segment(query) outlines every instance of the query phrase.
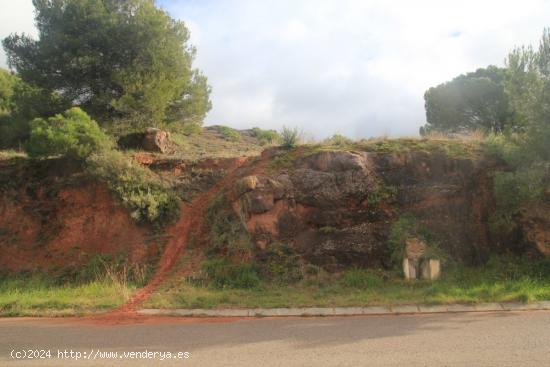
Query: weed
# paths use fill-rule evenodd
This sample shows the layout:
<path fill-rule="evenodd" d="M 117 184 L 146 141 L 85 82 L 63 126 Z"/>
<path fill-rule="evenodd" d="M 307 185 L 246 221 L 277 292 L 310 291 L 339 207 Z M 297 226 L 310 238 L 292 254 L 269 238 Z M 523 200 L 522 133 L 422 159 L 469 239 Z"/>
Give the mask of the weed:
<path fill-rule="evenodd" d="M 241 140 L 241 134 L 236 130 L 226 126 L 217 126 L 215 127 L 218 133 L 223 136 L 226 140 L 235 141 Z"/>
<path fill-rule="evenodd" d="M 293 128 L 289 128 L 285 126 L 282 130 L 280 134 L 281 136 L 281 146 L 286 149 L 291 149 L 295 147 L 299 144 L 300 144 L 302 137 L 302 132 L 298 130 L 298 128 L 297 127 Z"/>
<path fill-rule="evenodd" d="M 290 284 L 298 281 L 302 279 L 303 275 L 299 257 L 291 246 L 280 243 L 273 243 L 267 246 L 266 251 L 262 254 L 259 262 L 262 274 L 267 280 L 285 284 Z"/>
<path fill-rule="evenodd" d="M 351 288 L 364 289 L 369 289 L 380 288 L 383 283 L 383 279 L 378 275 L 373 272 L 366 269 L 356 268 L 352 268 L 342 273 L 340 277 L 340 281 L 343 286 Z"/>
<path fill-rule="evenodd" d="M 281 137 L 279 133 L 277 131 L 273 130 L 267 130 L 261 129 L 257 127 L 253 127 L 255 128 L 252 128 L 252 135 L 259 141 L 260 145 L 269 145 L 278 143 L 281 141 Z"/>
<path fill-rule="evenodd" d="M 257 287 L 260 282 L 258 275 L 254 268 L 249 264 L 233 264 L 224 259 L 212 259 L 203 263 L 203 269 L 208 278 L 209 284 L 212 287 L 221 289 L 226 288 L 239 288 L 244 289 Z"/>

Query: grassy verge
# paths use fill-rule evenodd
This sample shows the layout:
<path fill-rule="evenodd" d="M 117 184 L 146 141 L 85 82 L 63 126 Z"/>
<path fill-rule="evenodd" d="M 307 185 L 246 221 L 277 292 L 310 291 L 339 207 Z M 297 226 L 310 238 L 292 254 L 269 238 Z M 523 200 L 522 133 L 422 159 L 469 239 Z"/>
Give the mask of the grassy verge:
<path fill-rule="evenodd" d="M 82 284 L 55 285 L 44 277 L 33 277 L 28 279 L 5 279 L 0 281 L 0 316 L 71 316 L 88 314 L 114 308 L 121 305 L 135 289 L 131 286 L 107 279 L 93 281 Z"/>
<path fill-rule="evenodd" d="M 252 289 L 217 288 L 210 286 L 198 286 L 184 280 L 174 280 L 157 293 L 144 305 L 148 308 L 190 308 L 301 307 L 316 306 L 323 307 L 409 304 L 413 303 L 434 304 L 499 302 L 513 301 L 528 302 L 540 300 L 550 300 L 550 279 L 548 267 L 549 261 L 544 261 L 542 265 L 526 266 L 519 265 L 514 268 L 504 268 L 503 264 L 491 265 L 481 268 L 456 268 L 446 274 L 442 279 L 432 282 L 417 281 L 409 282 L 400 279 L 397 274 L 356 269 L 345 272 L 339 276 L 318 275 L 314 278 L 305 279 L 292 285 L 280 285 L 264 282 Z"/>

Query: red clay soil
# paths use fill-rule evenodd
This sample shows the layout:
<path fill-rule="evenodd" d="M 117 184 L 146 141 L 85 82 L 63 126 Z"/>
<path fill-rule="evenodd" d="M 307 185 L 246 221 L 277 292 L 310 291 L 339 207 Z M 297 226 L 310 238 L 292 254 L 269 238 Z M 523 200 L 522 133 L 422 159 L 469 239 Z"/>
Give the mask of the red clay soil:
<path fill-rule="evenodd" d="M 138 290 L 118 311 L 123 313 L 135 311 L 143 304 L 165 279 L 174 267 L 191 235 L 199 232 L 203 229 L 204 223 L 204 218 L 210 199 L 222 189 L 234 181 L 237 169 L 243 165 L 247 160 L 244 156 L 233 160 L 228 170 L 227 176 L 207 191 L 198 195 L 189 205 L 182 205 L 179 221 L 166 232 L 170 238 L 163 253 L 159 262 L 159 266 L 157 271 L 150 282 L 144 287 Z"/>
<path fill-rule="evenodd" d="M 166 279 L 171 273 L 180 257 L 189 239 L 196 238 L 205 232 L 204 218 L 210 201 L 217 193 L 233 184 L 237 177 L 238 170 L 249 160 L 246 156 L 232 159 L 227 166 L 228 173 L 223 179 L 207 191 L 200 194 L 189 204 L 182 204 L 179 222 L 167 230 L 170 239 L 160 260 L 158 269 L 150 282 L 144 287 L 136 291 L 128 301 L 118 309 L 107 313 L 82 319 L 84 322 L 88 321 L 100 325 L 113 325 L 130 323 L 157 322 L 163 318 L 141 315 L 136 312 L 141 306 Z M 262 173 L 267 166 L 270 158 L 268 154 L 263 154 L 259 160 L 251 164 L 238 175 L 252 175 Z M 217 319 L 216 322 L 234 321 L 235 317 L 224 320 Z M 183 318 L 182 323 L 190 320 Z M 207 318 L 203 322 L 209 322 Z"/>
<path fill-rule="evenodd" d="M 0 228 L 9 230 L 8 236 L 0 234 L 0 269 L 7 269 L 15 273 L 27 270 L 41 269 L 46 271 L 53 266 L 64 268 L 71 266 L 79 266 L 95 254 L 109 254 L 115 257 L 119 252 L 127 253 L 132 263 L 145 263 L 150 258 L 156 258 L 158 253 L 148 253 L 157 247 L 147 245 L 148 229 L 134 223 L 125 209 L 114 201 L 108 188 L 104 184 L 89 182 L 78 187 L 72 186 L 61 189 L 53 198 L 46 194 L 48 187 L 41 187 L 34 196 L 29 196 L 23 186 L 17 194 L 0 195 Z"/>

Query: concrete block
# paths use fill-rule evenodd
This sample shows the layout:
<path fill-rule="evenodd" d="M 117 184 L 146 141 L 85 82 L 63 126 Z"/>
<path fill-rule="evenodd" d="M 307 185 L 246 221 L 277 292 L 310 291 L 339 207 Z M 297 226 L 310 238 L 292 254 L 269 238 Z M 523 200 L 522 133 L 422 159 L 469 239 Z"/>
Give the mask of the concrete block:
<path fill-rule="evenodd" d="M 541 309 L 548 310 L 550 310 L 550 301 L 538 301 L 537 303 L 540 305 Z"/>
<path fill-rule="evenodd" d="M 311 307 L 313 308 L 303 308 L 301 314 L 303 316 L 333 316 L 334 314 L 334 308 L 315 308 Z"/>
<path fill-rule="evenodd" d="M 529 310 L 528 304 L 526 304 L 519 302 L 502 302 L 501 305 L 505 311 L 520 311 Z M 535 308 L 533 309 L 537 309 L 539 308 Z"/>
<path fill-rule="evenodd" d="M 447 308 L 448 312 L 472 312 L 477 310 L 474 305 L 453 304 L 450 305 L 448 305 Z"/>
<path fill-rule="evenodd" d="M 504 310 L 501 304 L 497 303 L 481 303 L 483 304 L 478 304 L 474 305 L 476 311 L 502 311 Z"/>
<path fill-rule="evenodd" d="M 439 313 L 448 312 L 448 306 L 446 305 L 419 305 L 419 308 L 420 312 L 425 313 Z"/>
<path fill-rule="evenodd" d="M 390 308 L 381 306 L 367 306 L 369 307 L 364 307 L 362 308 L 363 314 L 368 314 L 372 315 L 381 314 L 391 314 L 392 312 Z"/>
<path fill-rule="evenodd" d="M 400 305 L 398 306 L 391 306 L 390 309 L 393 313 L 402 314 L 415 313 L 419 312 L 419 309 L 417 305 Z"/>
<path fill-rule="evenodd" d="M 417 274 L 416 263 L 415 261 L 411 259 L 407 258 L 403 259 L 403 272 L 406 280 L 413 280 L 417 279 Z"/>
<path fill-rule="evenodd" d="M 422 279 L 429 280 L 435 280 L 439 278 L 441 273 L 440 266 L 440 260 L 434 259 L 425 259 L 421 264 L 421 271 Z"/>
<path fill-rule="evenodd" d="M 262 316 L 301 316 L 302 314 L 302 309 L 298 308 L 273 308 L 269 309 L 264 309 L 256 310 L 257 315 L 258 313 Z"/>
<path fill-rule="evenodd" d="M 335 307 L 334 310 L 334 315 L 359 315 L 363 314 L 363 308 L 359 307 Z"/>
<path fill-rule="evenodd" d="M 206 310 L 209 311 L 207 315 L 210 316 L 234 317 L 245 317 L 249 316 L 249 310 L 247 309 L 223 309 L 219 310 Z"/>

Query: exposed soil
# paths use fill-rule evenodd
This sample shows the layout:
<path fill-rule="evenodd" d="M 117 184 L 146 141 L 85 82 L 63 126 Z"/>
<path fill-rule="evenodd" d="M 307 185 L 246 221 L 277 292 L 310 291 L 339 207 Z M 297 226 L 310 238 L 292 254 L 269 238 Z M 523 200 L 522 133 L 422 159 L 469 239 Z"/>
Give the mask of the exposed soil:
<path fill-rule="evenodd" d="M 237 170 L 240 167 L 247 161 L 247 158 L 241 157 L 232 160 L 227 172 L 226 177 L 208 190 L 196 196 L 194 200 L 188 205 L 182 205 L 179 221 L 173 226 L 168 229 L 167 233 L 171 238 L 168 242 L 159 262 L 158 269 L 150 282 L 144 287 L 135 292 L 131 298 L 118 310 L 113 313 L 113 316 L 120 313 L 122 314 L 134 311 L 140 307 L 143 303 L 159 286 L 163 282 L 173 269 L 182 252 L 191 236 L 200 236 L 204 228 L 204 219 L 207 208 L 210 201 L 216 193 L 234 181 Z"/>
<path fill-rule="evenodd" d="M 123 207 L 117 205 L 108 189 L 104 184 L 89 182 L 77 187 L 69 186 L 60 189 L 54 194 L 48 193 L 48 185 L 33 191 L 24 185 L 15 193 L 8 192 L 0 196 L 0 244 L 2 248 L 0 259 L 0 267 L 16 273 L 21 271 L 41 269 L 47 271 L 55 267 L 64 268 L 71 266 L 78 266 L 88 261 L 95 253 L 108 254 L 115 256 L 120 253 L 126 253 L 132 263 L 145 263 L 158 256 L 156 246 L 148 245 L 148 228 L 136 225 Z"/>
<path fill-rule="evenodd" d="M 107 313 L 90 317 L 84 319 L 95 324 L 104 325 L 112 325 L 129 323 L 162 322 L 162 318 L 155 317 L 153 318 L 137 314 L 137 310 L 159 287 L 171 275 L 187 244 L 190 239 L 205 239 L 207 231 L 204 221 L 210 200 L 218 193 L 234 184 L 238 176 L 257 174 L 263 172 L 266 168 L 270 158 L 269 154 L 263 154 L 260 159 L 244 167 L 243 166 L 250 159 L 243 157 L 220 161 L 215 160 L 204 163 L 209 167 L 218 167 L 222 165 L 227 171 L 226 176 L 212 187 L 194 198 L 191 203 L 182 205 L 179 221 L 167 230 L 167 235 L 171 238 L 166 245 L 165 250 L 160 259 L 157 271 L 150 282 L 144 287 L 136 291 L 128 301 L 118 309 Z M 225 322 L 234 321 L 235 318 L 215 319 L 215 322 Z M 186 275 L 182 270 L 175 275 L 179 277 Z M 180 322 L 191 322 L 186 318 L 181 318 Z M 199 322 L 214 322 L 206 318 Z M 195 260 L 191 262 L 190 268 L 193 268 L 193 264 L 197 265 Z M 166 319 L 174 322 L 174 317 Z"/>

